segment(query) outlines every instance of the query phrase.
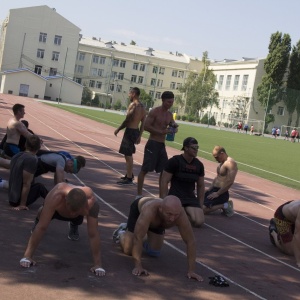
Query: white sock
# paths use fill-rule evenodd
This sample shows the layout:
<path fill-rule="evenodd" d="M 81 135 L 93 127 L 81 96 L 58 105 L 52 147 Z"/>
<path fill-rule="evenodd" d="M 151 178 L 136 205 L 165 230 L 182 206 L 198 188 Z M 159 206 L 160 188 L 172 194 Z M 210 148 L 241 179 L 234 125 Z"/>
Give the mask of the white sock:
<path fill-rule="evenodd" d="M 227 202 L 223 204 L 223 208 L 226 209 L 228 208 L 228 202 Z"/>

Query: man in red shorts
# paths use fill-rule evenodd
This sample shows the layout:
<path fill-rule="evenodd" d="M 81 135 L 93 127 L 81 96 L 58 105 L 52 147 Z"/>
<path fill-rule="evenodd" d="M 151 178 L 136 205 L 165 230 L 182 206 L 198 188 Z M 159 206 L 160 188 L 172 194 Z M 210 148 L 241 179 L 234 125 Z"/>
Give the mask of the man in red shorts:
<path fill-rule="evenodd" d="M 297 266 L 300 268 L 300 200 L 296 200 L 294 201 L 290 201 L 278 207 L 275 213 L 273 218 L 270 220 L 269 233 L 271 241 L 280 251 L 286 254 L 295 256 Z"/>

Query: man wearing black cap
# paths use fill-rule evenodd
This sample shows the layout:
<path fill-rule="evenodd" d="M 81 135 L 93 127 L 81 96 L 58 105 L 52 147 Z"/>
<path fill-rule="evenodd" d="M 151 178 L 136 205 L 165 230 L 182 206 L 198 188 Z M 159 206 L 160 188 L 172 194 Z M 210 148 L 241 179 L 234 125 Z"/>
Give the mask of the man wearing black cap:
<path fill-rule="evenodd" d="M 176 155 L 169 159 L 164 169 L 161 180 L 160 198 L 164 198 L 168 195 L 174 195 L 179 197 L 193 227 L 200 227 L 204 222 L 204 216 L 203 207 L 205 186 L 204 183 L 204 166 L 196 156 L 199 148 L 197 140 L 193 137 L 189 137 L 184 140 L 182 149 L 184 153 L 180 155 Z M 168 190 L 169 181 L 171 183 L 169 191 Z M 196 185 L 196 196 L 195 193 L 195 183 Z"/>
<path fill-rule="evenodd" d="M 174 96 L 173 92 L 166 91 L 161 95 L 162 101 L 162 105 L 151 110 L 148 115 L 145 121 L 144 130 L 150 132 L 150 136 L 145 146 L 143 163 L 138 178 L 137 191 L 137 195 L 136 199 L 141 198 L 145 175 L 149 172 L 155 171 L 161 174 L 168 159 L 165 147 L 165 142 L 166 134 L 170 132 L 177 132 L 178 125 L 174 122 L 173 115 L 169 110 L 172 106 L 174 102 Z"/>

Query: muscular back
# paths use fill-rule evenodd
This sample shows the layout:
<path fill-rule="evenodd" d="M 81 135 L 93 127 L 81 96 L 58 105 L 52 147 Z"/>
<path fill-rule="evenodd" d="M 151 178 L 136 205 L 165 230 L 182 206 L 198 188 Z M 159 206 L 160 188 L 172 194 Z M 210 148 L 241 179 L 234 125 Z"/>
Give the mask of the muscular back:
<path fill-rule="evenodd" d="M 16 118 L 12 118 L 8 121 L 7 128 L 7 138 L 6 142 L 9 143 L 17 145 L 19 144 L 19 140 L 21 135 L 23 135 L 25 138 L 32 134 L 30 134 L 28 131 L 26 127 L 22 122 L 15 119 Z"/>
<path fill-rule="evenodd" d="M 146 111 L 143 104 L 138 100 L 134 100 L 129 106 L 127 111 L 128 121 L 127 128 L 137 129 L 139 127 L 139 123 L 143 121 L 144 121 L 146 115 Z"/>
<path fill-rule="evenodd" d="M 288 204 L 284 205 L 283 210 L 282 210 L 285 217 L 292 222 L 295 222 L 297 218 L 297 215 L 299 215 L 300 209 L 300 200 L 294 200 Z"/>

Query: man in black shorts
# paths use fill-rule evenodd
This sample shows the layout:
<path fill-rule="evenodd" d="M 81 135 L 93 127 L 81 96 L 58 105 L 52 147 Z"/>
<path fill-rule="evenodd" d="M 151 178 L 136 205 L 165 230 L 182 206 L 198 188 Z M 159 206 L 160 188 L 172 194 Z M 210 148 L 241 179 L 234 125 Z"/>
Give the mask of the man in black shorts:
<path fill-rule="evenodd" d="M 203 207 L 205 186 L 204 183 L 204 166 L 197 157 L 197 153 L 199 148 L 197 140 L 193 137 L 189 137 L 184 140 L 182 150 L 185 152 L 181 155 L 176 155 L 169 159 L 162 174 L 161 181 L 161 186 L 160 197 L 163 198 L 169 194 L 177 196 L 181 201 L 181 202 L 193 227 L 200 227 L 204 222 L 204 216 Z M 168 184 L 171 183 L 169 191 L 168 188 Z M 196 184 L 196 190 L 194 189 Z"/>
<path fill-rule="evenodd" d="M 162 101 L 162 105 L 151 110 L 148 115 L 146 119 L 144 129 L 150 133 L 149 139 L 145 146 L 143 164 L 140 172 L 138 177 L 138 181 L 137 194 L 136 198 L 142 197 L 142 191 L 145 177 L 148 172 L 156 171 L 156 173 L 160 173 L 160 177 L 168 158 L 165 147 L 165 142 L 166 134 L 172 130 L 172 132 L 177 132 L 177 125 L 173 118 L 173 114 L 168 110 L 173 106 L 174 100 L 174 96 L 173 92 L 166 91 L 161 95 Z M 160 185 L 160 178 L 159 183 Z"/>
<path fill-rule="evenodd" d="M 126 127 L 120 147 L 119 152 L 125 156 L 126 166 L 126 174 L 116 183 L 123 185 L 129 185 L 133 183 L 133 159 L 132 154 L 136 152 L 135 144 L 139 144 L 141 139 L 142 134 L 144 129 L 144 123 L 146 115 L 146 111 L 143 105 L 139 99 L 140 91 L 136 86 L 130 90 L 129 94 L 129 98 L 131 102 L 128 108 L 126 117 L 122 124 L 115 130 L 114 134 L 117 136 L 118 132 Z"/>
<path fill-rule="evenodd" d="M 203 280 L 201 276 L 195 273 L 196 263 L 196 248 L 194 234 L 190 223 L 185 212 L 182 207 L 179 199 L 175 196 L 168 196 L 163 199 L 159 198 L 145 197 L 135 200 L 131 205 L 127 225 L 123 223 L 113 232 L 113 240 L 120 245 L 124 253 L 133 257 L 134 261 L 134 268 L 131 273 L 137 277 L 143 274 L 148 275 L 148 271 L 142 267 L 141 258 L 143 249 L 149 256 L 156 257 L 160 256 L 161 249 L 163 245 L 165 229 L 177 226 L 183 240 L 186 244 L 187 248 L 187 254 L 188 268 L 187 277 L 195 279 L 199 281 Z"/>

